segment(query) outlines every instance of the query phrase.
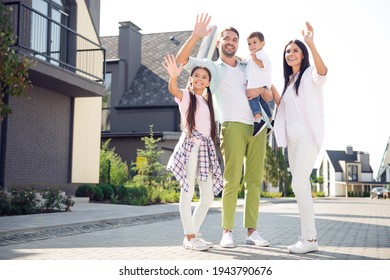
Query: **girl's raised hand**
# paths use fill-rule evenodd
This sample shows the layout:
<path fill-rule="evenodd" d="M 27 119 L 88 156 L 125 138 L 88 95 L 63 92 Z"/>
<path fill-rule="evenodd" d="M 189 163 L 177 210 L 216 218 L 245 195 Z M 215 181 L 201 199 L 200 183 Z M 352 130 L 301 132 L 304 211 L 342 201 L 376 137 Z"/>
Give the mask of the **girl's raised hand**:
<path fill-rule="evenodd" d="M 175 56 L 176 55 L 171 54 L 170 56 L 169 54 L 164 57 L 164 62 L 162 63 L 163 67 L 167 70 L 168 73 L 171 78 L 176 78 L 179 76 L 183 69 L 183 65 L 181 64 L 178 66 Z"/>

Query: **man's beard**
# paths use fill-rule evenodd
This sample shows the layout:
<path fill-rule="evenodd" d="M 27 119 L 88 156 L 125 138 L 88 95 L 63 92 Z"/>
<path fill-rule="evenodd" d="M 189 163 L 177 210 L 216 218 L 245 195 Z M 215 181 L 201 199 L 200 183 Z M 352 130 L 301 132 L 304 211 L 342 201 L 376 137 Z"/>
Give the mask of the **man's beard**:
<path fill-rule="evenodd" d="M 222 52 L 225 56 L 231 58 L 229 57 L 234 57 L 236 52 L 236 50 L 230 51 L 228 51 L 224 48 L 222 48 Z"/>

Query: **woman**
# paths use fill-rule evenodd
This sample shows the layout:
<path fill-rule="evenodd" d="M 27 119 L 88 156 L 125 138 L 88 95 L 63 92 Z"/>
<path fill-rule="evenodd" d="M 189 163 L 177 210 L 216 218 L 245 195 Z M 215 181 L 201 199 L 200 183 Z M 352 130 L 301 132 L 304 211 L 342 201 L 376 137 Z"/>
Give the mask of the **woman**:
<path fill-rule="evenodd" d="M 301 236 L 295 244 L 288 247 L 290 253 L 305 253 L 318 250 L 317 232 L 315 227 L 314 210 L 309 178 L 323 141 L 324 129 L 324 108 L 322 87 L 326 79 L 327 69 L 314 44 L 314 31 L 310 23 L 306 22 L 307 31 L 301 32 L 313 58 L 314 66 L 310 66 L 308 49 L 304 43 L 299 40 L 291 40 L 284 49 L 284 89 L 281 97 L 274 87 L 272 88 L 275 102 L 279 108 L 275 120 L 274 132 L 278 147 L 287 147 L 289 164 L 292 175 L 292 186 L 298 205 L 301 221 Z"/>
<path fill-rule="evenodd" d="M 203 222 L 215 195 L 221 191 L 223 186 L 222 175 L 217 158 L 214 142 L 216 138 L 216 127 L 211 93 L 210 88 L 211 74 L 208 68 L 199 66 L 193 68 L 191 72 L 189 85 L 187 89 L 180 89 L 177 84 L 177 79 L 183 69 L 182 65 L 178 66 L 174 55 L 167 55 L 163 64 L 170 77 L 168 87 L 170 92 L 175 98 L 175 100 L 178 104 L 182 119 L 183 133 L 167 165 L 167 169 L 173 173 L 181 186 L 179 209 L 185 236 L 183 242 L 184 248 L 189 249 L 203 251 L 213 246 L 213 243 L 206 241 L 200 237 L 199 231 L 200 227 Z M 191 203 L 194 192 L 196 178 L 198 182 L 200 193 L 200 198 L 199 203 L 196 207 L 193 214 L 191 212 Z"/>

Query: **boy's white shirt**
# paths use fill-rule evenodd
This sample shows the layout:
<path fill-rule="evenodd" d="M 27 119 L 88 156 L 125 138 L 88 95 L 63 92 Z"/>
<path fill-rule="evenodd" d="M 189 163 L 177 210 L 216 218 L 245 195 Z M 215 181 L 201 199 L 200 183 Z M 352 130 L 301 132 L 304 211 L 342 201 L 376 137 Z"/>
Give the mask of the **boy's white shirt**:
<path fill-rule="evenodd" d="M 270 89 L 271 87 L 272 66 L 271 61 L 269 57 L 263 49 L 256 52 L 256 58 L 262 61 L 264 67 L 262 68 L 254 62 L 251 56 L 243 60 L 247 63 L 246 72 L 247 82 L 248 80 L 247 88 L 257 88 L 265 86 Z"/>

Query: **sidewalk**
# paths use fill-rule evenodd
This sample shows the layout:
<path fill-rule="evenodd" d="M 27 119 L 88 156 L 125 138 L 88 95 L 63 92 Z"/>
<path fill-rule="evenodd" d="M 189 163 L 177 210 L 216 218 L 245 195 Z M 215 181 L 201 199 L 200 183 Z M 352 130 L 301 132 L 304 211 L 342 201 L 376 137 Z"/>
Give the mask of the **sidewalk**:
<path fill-rule="evenodd" d="M 123 224 L 130 225 L 155 222 L 161 220 L 174 219 L 179 218 L 179 208 L 178 203 L 168 204 L 161 204 L 145 206 L 138 206 L 89 202 L 89 198 L 73 198 L 76 202 L 69 212 L 62 212 L 46 214 L 40 214 L 13 216 L 4 216 L 0 217 L 0 246 L 1 244 L 1 236 L 28 233 L 72 226 L 75 227 L 79 226 L 105 224 Z M 220 211 L 221 205 L 221 200 L 215 200 L 210 208 L 210 212 Z M 290 198 L 282 199 L 275 200 L 275 203 L 290 202 L 295 202 L 295 200 Z M 236 207 L 243 207 L 244 201 L 239 199 Z M 261 203 L 268 203 L 274 199 L 261 199 Z M 194 207 L 197 204 L 193 203 Z"/>
<path fill-rule="evenodd" d="M 320 246 L 319 251 L 303 255 L 288 254 L 286 247 L 295 242 L 300 233 L 299 216 L 295 199 L 261 199 L 258 232 L 272 244 L 269 248 L 261 248 L 245 244 L 245 230 L 242 226 L 243 201 L 239 200 L 235 221 L 234 237 L 237 247 L 230 249 L 221 248 L 218 243 L 221 237 L 221 222 L 220 201 L 214 202 L 201 229 L 203 238 L 214 242 L 215 246 L 204 253 L 184 249 L 181 244 L 183 236 L 178 208 L 178 204 L 167 204 L 147 206 L 134 206 L 79 202 L 73 207 L 71 212 L 5 217 L 0 217 L 0 259 L 9 260 L 47 259 L 52 260 L 184 260 L 294 260 L 301 259 L 324 260 L 390 260 L 390 200 L 373 200 L 365 198 L 335 198 L 315 199 L 316 224 Z"/>

